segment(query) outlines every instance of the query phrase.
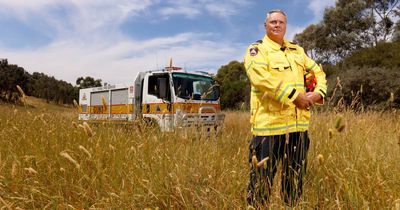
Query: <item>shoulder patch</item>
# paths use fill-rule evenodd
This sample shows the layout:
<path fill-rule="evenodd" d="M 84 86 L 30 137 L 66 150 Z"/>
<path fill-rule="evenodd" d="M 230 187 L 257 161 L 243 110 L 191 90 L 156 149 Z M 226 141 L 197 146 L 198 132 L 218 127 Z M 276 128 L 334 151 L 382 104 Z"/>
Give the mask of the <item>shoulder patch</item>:
<path fill-rule="evenodd" d="M 263 43 L 263 41 L 261 40 L 257 40 L 256 43 Z"/>
<path fill-rule="evenodd" d="M 249 49 L 249 52 L 250 56 L 254 56 L 258 54 L 258 50 L 259 51 L 257 47 L 253 47 Z"/>

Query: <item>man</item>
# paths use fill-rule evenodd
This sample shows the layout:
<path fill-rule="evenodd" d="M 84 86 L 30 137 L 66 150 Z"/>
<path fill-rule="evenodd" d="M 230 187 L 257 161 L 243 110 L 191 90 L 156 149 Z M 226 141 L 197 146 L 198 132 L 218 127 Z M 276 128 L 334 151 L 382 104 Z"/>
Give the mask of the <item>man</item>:
<path fill-rule="evenodd" d="M 307 56 L 302 48 L 284 39 L 286 28 L 286 14 L 281 10 L 273 10 L 268 12 L 265 21 L 266 34 L 263 39 L 251 45 L 247 50 L 244 62 L 247 74 L 251 82 L 251 120 L 253 138 L 250 143 L 249 160 L 252 164 L 248 189 L 248 201 L 253 205 L 262 205 L 268 202 L 274 177 L 277 170 L 277 163 L 282 161 L 281 187 L 281 195 L 285 203 L 290 206 L 295 206 L 302 192 L 303 177 L 306 171 L 306 157 L 309 146 L 308 129 L 310 114 L 309 108 L 316 103 L 323 103 L 327 90 L 325 74 L 315 62 Z M 311 72 L 317 83 L 313 85 L 314 89 L 306 93 L 305 82 L 305 76 Z M 266 164 L 256 164 L 263 159 Z"/>

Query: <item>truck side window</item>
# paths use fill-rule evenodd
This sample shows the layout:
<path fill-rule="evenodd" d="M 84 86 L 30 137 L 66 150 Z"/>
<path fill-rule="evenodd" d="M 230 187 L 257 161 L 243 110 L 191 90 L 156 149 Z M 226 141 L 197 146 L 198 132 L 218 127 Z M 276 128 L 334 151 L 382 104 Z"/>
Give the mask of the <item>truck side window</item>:
<path fill-rule="evenodd" d="M 157 78 L 159 77 L 154 76 L 150 76 L 148 80 L 149 81 L 148 84 L 148 94 L 157 96 L 158 91 L 157 82 Z"/>
<path fill-rule="evenodd" d="M 149 76 L 148 81 L 148 93 L 149 95 L 153 95 L 157 97 L 158 97 L 159 92 L 158 79 L 161 78 L 167 78 L 167 81 L 169 81 L 169 77 L 168 74 L 164 74 L 162 75 L 157 75 Z M 167 96 L 170 96 L 170 92 L 169 87 L 167 91 Z"/>

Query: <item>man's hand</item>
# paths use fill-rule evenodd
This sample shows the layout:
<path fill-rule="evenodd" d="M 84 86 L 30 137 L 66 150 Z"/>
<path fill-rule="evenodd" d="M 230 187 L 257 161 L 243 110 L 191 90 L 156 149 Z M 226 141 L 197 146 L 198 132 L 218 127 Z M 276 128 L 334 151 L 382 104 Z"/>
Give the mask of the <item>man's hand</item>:
<path fill-rule="evenodd" d="M 317 103 L 322 104 L 323 102 L 322 97 L 319 93 L 311 92 L 307 92 L 306 95 L 310 100 L 311 98 L 312 104 Z"/>
<path fill-rule="evenodd" d="M 302 109 L 309 109 L 313 104 L 313 100 L 304 93 L 299 93 L 299 94 L 293 102 L 295 104 L 297 108 Z"/>

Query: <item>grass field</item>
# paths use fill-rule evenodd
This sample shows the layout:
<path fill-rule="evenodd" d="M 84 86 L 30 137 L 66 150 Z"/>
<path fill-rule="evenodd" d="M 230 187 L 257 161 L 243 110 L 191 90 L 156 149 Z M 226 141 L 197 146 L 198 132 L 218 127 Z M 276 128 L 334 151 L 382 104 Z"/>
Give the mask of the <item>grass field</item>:
<path fill-rule="evenodd" d="M 151 129 L 139 129 L 126 126 L 100 125 L 88 127 L 78 124 L 76 109 L 46 104 L 36 99 L 28 98 L 29 107 L 0 104 L 0 209 L 179 209 L 246 209 L 245 190 L 247 185 L 249 168 L 248 157 L 248 142 L 251 138 L 247 112 L 226 112 L 225 126 L 221 135 L 208 137 L 204 135 L 192 132 L 161 133 Z M 310 130 L 311 146 L 308 155 L 308 172 L 305 178 L 304 193 L 296 209 L 400 209 L 400 112 L 366 112 L 362 113 L 344 112 L 339 114 L 332 112 L 314 113 Z M 279 195 L 279 175 L 277 175 L 270 209 L 280 209 L 284 208 Z M 342 118 L 340 128 L 341 132 L 334 128 L 338 118 Z"/>

